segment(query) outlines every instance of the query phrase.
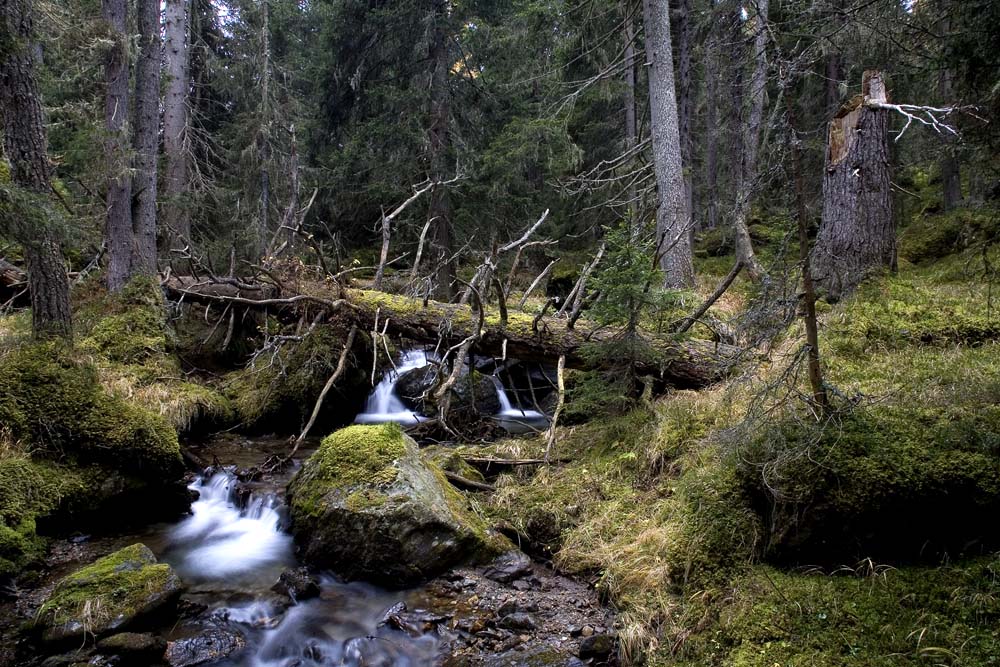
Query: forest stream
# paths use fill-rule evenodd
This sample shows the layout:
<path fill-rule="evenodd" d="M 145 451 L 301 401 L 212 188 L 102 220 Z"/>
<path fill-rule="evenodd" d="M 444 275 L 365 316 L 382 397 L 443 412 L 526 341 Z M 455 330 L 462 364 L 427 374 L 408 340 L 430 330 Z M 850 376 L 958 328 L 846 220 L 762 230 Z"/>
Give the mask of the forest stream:
<path fill-rule="evenodd" d="M 290 534 L 285 496 L 287 485 L 319 443 L 308 441 L 291 464 L 276 472 L 261 472 L 274 455 L 286 451 L 287 439 L 222 434 L 187 445 L 193 460 L 213 461 L 213 465 L 190 477 L 191 513 L 175 522 L 149 525 L 131 534 L 96 537 L 78 535 L 55 542 L 50 553 L 47 584 L 19 598 L 17 616 L 30 618 L 59 577 L 129 544 L 142 543 L 179 575 L 185 587 L 175 615 L 146 628 L 166 644 L 165 661 L 173 667 L 213 664 L 222 667 L 411 667 L 445 665 L 609 664 L 611 615 L 599 602 L 592 586 L 562 576 L 518 551 L 504 554 L 489 566 L 457 567 L 426 583 L 403 590 L 386 590 L 361 581 L 346 582 L 331 572 L 313 572 L 301 566 Z M 394 390 L 399 375 L 426 362 L 424 355 L 411 352 L 375 388 L 358 422 L 419 421 L 423 418 L 403 406 Z M 542 413 L 514 408 L 498 379 L 499 420 L 516 422 L 512 430 L 546 419 Z M 111 666 L 130 664 L 98 651 L 86 664 Z M 72 652 L 38 664 L 71 664 Z"/>

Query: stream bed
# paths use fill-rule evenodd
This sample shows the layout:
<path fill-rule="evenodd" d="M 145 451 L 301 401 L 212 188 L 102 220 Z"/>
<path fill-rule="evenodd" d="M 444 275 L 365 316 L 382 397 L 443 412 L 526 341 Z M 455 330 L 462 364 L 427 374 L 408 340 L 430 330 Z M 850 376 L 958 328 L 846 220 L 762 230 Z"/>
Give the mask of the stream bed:
<path fill-rule="evenodd" d="M 84 535 L 54 543 L 46 585 L 19 597 L 16 608 L 20 618 L 30 617 L 57 578 L 122 546 L 142 541 L 163 561 L 172 565 L 187 586 L 172 624 L 156 630 L 168 642 L 165 663 L 174 667 L 217 665 L 221 667 L 395 667 L 612 664 L 601 647 L 608 644 L 612 620 L 589 585 L 561 576 L 517 551 L 488 566 L 457 568 L 415 589 L 391 592 L 360 582 L 343 582 L 332 573 L 309 573 L 296 561 L 294 544 L 286 529 L 284 489 L 295 469 L 242 482 L 240 474 L 286 446 L 284 440 L 230 436 L 215 439 L 195 449 L 199 456 L 218 464 L 192 480 L 189 487 L 197 496 L 188 516 L 175 523 L 154 525 L 131 535 L 91 538 Z M 98 657 L 86 664 L 110 667 L 127 664 Z"/>

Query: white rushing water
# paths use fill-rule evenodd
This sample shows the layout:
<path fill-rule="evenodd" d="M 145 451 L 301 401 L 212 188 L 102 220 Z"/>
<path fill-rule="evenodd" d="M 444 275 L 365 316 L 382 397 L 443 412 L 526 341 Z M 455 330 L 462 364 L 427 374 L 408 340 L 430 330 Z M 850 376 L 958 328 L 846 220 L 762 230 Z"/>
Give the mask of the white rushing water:
<path fill-rule="evenodd" d="M 415 349 L 404 352 L 396 368 L 387 372 L 368 398 L 364 411 L 355 418 L 355 424 L 373 424 L 391 422 L 406 424 L 415 424 L 425 421 L 427 417 L 408 409 L 398 396 L 396 389 L 399 378 L 409 371 L 425 367 L 429 361 L 427 353 L 421 349 Z M 494 375 L 490 377 L 495 386 L 500 409 L 495 416 L 502 427 L 513 433 L 522 433 L 546 428 L 548 424 L 548 417 L 539 411 L 522 409 L 513 405 L 500 379 Z"/>
<path fill-rule="evenodd" d="M 200 494 L 192 506 L 192 515 L 168 530 L 166 560 L 176 567 L 197 601 L 209 606 L 204 615 L 182 630 L 182 637 L 197 636 L 203 629 L 234 631 L 244 638 L 247 646 L 217 664 L 221 667 L 427 667 L 435 663 L 438 641 L 433 635 L 412 637 L 379 623 L 387 609 L 400 602 L 404 594 L 385 591 L 363 583 L 343 583 L 331 576 L 322 577 L 320 597 L 291 605 L 269 590 L 284 569 L 296 566 L 291 537 L 282 530 L 282 498 L 276 493 L 254 493 L 249 496 L 246 508 L 241 510 L 235 501 L 236 476 L 226 471 L 199 478 L 188 487 Z"/>
<path fill-rule="evenodd" d="M 424 367 L 429 362 L 426 352 L 421 349 L 414 349 L 404 353 L 397 368 L 387 371 L 368 399 L 364 411 L 355 418 L 355 423 L 364 424 L 373 424 L 391 422 L 406 424 L 415 424 L 425 420 L 426 418 L 407 408 L 396 394 L 396 384 L 400 376 L 409 371 Z"/>
<path fill-rule="evenodd" d="M 170 533 L 171 548 L 179 569 L 186 578 L 198 581 L 219 580 L 242 575 L 252 575 L 281 568 L 293 562 L 291 537 L 281 530 L 280 504 L 273 494 L 251 495 L 245 509 L 241 510 L 234 502 L 233 493 L 237 479 L 232 473 L 220 472 L 207 479 L 200 477 L 189 487 L 199 493 L 199 499 L 192 504 L 192 515 L 176 526 Z"/>

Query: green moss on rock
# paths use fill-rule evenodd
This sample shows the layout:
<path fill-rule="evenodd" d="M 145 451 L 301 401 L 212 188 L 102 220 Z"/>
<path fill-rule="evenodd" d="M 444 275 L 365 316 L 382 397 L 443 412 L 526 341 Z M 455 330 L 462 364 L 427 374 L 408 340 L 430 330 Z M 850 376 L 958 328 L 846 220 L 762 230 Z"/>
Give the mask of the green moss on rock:
<path fill-rule="evenodd" d="M 135 544 L 98 560 L 59 581 L 48 598 L 38 611 L 36 623 L 42 627 L 44 638 L 50 642 L 78 638 L 99 637 L 124 628 L 144 615 L 151 613 L 175 600 L 182 590 L 181 582 L 169 565 L 157 563 L 154 555 L 145 545 Z"/>
<path fill-rule="evenodd" d="M 416 443 L 395 424 L 372 426 L 355 425 L 326 436 L 317 452 L 305 462 L 288 488 L 293 533 L 302 547 L 305 559 L 318 567 L 328 567 L 349 579 L 365 579 L 393 587 L 410 584 L 434 576 L 462 560 L 487 558 L 511 547 L 507 542 L 489 530 L 480 517 L 470 510 L 464 498 L 447 483 L 441 470 L 422 461 Z"/>

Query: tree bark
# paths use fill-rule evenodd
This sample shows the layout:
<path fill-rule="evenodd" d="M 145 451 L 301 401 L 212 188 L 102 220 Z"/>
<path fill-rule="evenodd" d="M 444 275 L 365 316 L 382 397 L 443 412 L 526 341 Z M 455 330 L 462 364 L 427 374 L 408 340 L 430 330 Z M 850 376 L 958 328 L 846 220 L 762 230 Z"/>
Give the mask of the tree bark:
<path fill-rule="evenodd" d="M 634 149 L 638 141 L 638 135 L 636 109 L 636 77 L 635 30 L 632 12 L 631 3 L 625 2 L 623 8 L 625 15 L 624 23 L 625 65 L 624 117 L 625 121 L 625 147 L 628 152 Z M 629 189 L 629 212 L 634 217 L 638 209 L 637 194 L 636 188 L 633 184 Z"/>
<path fill-rule="evenodd" d="M 435 294 L 439 300 L 450 300 L 454 295 L 454 285 L 457 271 L 454 249 L 450 199 L 447 187 L 441 183 L 447 180 L 448 158 L 450 150 L 450 93 L 448 87 L 448 77 L 449 73 L 447 20 L 448 16 L 448 0 L 434 0 L 433 7 L 429 53 L 431 68 L 428 139 L 429 147 L 429 180 L 435 183 L 431 191 L 427 218 L 432 221 L 434 251 L 430 255 L 433 261 L 436 278 Z"/>
<path fill-rule="evenodd" d="M 664 286 L 668 288 L 682 288 L 694 286 L 694 275 L 690 235 L 691 221 L 686 196 L 678 121 L 670 31 L 669 8 L 667 0 L 643 0 L 645 24 L 645 49 L 649 68 L 648 75 L 650 114 L 654 169 L 658 188 L 657 231 L 665 250 L 660 257 L 660 266 L 664 276 Z"/>
<path fill-rule="evenodd" d="M 886 268 L 896 270 L 896 248 L 891 196 L 888 127 L 888 111 L 872 106 L 886 100 L 884 82 L 878 71 L 865 71 L 863 84 L 864 95 L 857 97 L 841 108 L 829 125 L 825 172 L 823 184 L 823 208 L 821 225 L 812 257 L 813 275 L 818 286 L 825 290 L 830 298 L 836 300 L 849 293 L 871 272 Z"/>
<path fill-rule="evenodd" d="M 110 292 L 118 292 L 130 278 L 133 249 L 132 202 L 129 150 L 129 135 L 127 123 L 129 111 L 129 65 L 126 28 L 128 4 L 126 0 L 102 0 L 102 13 L 110 35 L 110 44 L 105 55 L 105 139 L 104 144 L 107 187 L 105 233 L 108 248 L 107 285 Z"/>
<path fill-rule="evenodd" d="M 736 195 L 734 218 L 734 232 L 737 258 L 744 266 L 749 277 L 756 281 L 763 277 L 764 271 L 756 257 L 749 232 L 748 223 L 753 196 L 757 185 L 759 151 L 767 84 L 766 27 L 768 19 L 768 0 L 756 0 L 756 12 L 752 15 L 753 27 L 752 55 L 753 71 L 748 85 L 744 85 L 745 77 L 740 73 L 737 78 L 737 96 L 740 101 L 740 158 L 737 164 Z"/>
<path fill-rule="evenodd" d="M 685 192 L 686 206 L 694 224 L 697 219 L 693 209 L 692 160 L 693 149 L 692 138 L 693 91 L 692 76 L 690 0 L 676 0 L 675 20 L 672 25 L 676 36 L 678 129 L 679 131 Z M 695 225 L 691 223 L 691 231 L 693 235 Z"/>
<path fill-rule="evenodd" d="M 704 193 L 705 225 L 708 229 L 715 229 L 719 223 L 718 170 L 719 133 L 718 112 L 719 46 L 717 19 L 713 11 L 712 24 L 709 33 L 705 56 L 704 75 L 706 96 L 705 123 L 705 189 Z"/>
<path fill-rule="evenodd" d="M 189 32 L 191 8 L 191 0 L 165 0 L 164 53 L 166 63 L 167 85 L 164 100 L 163 145 L 166 164 L 163 184 L 164 196 L 162 220 L 166 229 L 168 250 L 184 248 L 184 240 L 191 237 L 190 215 L 187 198 L 189 185 L 188 172 L 188 154 L 186 144 L 189 119 Z"/>
<path fill-rule="evenodd" d="M 957 142 L 953 135 L 944 136 L 945 147 L 942 152 L 939 164 L 942 183 L 942 210 L 947 211 L 952 210 L 962 202 L 961 174 L 957 153 Z M 954 90 L 952 81 L 953 73 L 950 69 L 946 68 L 940 72 L 939 86 L 942 102 L 947 105 L 954 103 Z"/>
<path fill-rule="evenodd" d="M 3 126 L 4 152 L 11 166 L 11 180 L 15 184 L 38 195 L 40 200 L 47 198 L 51 192 L 50 170 L 47 158 L 47 143 L 39 94 L 34 73 L 32 6 L 31 0 L 4 0 L 0 5 L 0 77 L 0 120 Z M 67 272 L 59 242 L 60 232 L 50 224 L 28 229 L 14 221 L 13 235 L 23 248 L 27 271 L 32 310 L 32 328 L 36 338 L 55 336 L 69 338 L 73 335 Z"/>
<path fill-rule="evenodd" d="M 137 13 L 139 37 L 139 56 L 137 62 L 135 81 L 135 115 L 133 144 L 135 155 L 135 172 L 133 178 L 132 220 L 134 239 L 132 249 L 131 268 L 132 274 L 155 275 L 157 268 L 156 239 L 157 231 L 156 203 L 157 197 L 157 164 L 160 117 L 159 113 L 161 44 L 160 27 L 160 0 L 137 0 Z"/>

